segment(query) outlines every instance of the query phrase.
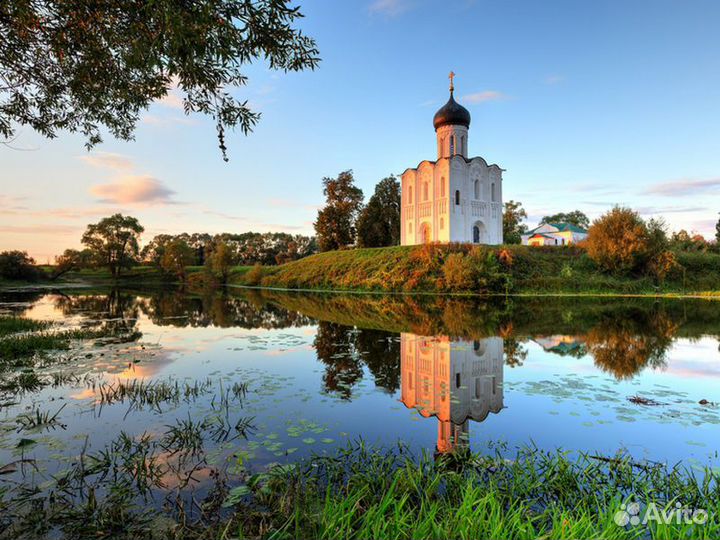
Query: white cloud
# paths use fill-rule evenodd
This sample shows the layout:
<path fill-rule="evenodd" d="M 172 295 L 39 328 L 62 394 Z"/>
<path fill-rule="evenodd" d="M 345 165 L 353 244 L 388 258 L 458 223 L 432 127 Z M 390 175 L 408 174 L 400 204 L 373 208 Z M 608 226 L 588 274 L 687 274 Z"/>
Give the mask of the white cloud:
<path fill-rule="evenodd" d="M 98 151 L 97 151 L 79 158 L 92 166 L 117 170 L 130 170 L 133 166 L 131 159 L 126 156 L 120 154 Z"/>
<path fill-rule="evenodd" d="M 550 85 L 555 85 L 563 81 L 564 77 L 560 75 L 548 75 L 544 80 L 545 84 Z"/>
<path fill-rule="evenodd" d="M 501 92 L 492 90 L 484 91 L 466 95 L 462 97 L 462 100 L 471 103 L 479 103 L 491 101 L 497 101 L 504 100 L 509 97 Z"/>
<path fill-rule="evenodd" d="M 171 90 L 169 93 L 157 101 L 157 103 L 163 106 L 170 108 L 183 110 L 183 99 L 178 94 Z"/>
<path fill-rule="evenodd" d="M 173 198 L 174 192 L 168 188 L 156 178 L 146 175 L 127 175 L 109 183 L 92 186 L 89 191 L 97 197 L 99 202 L 113 204 L 149 205 L 156 204 L 174 204 Z"/>
<path fill-rule="evenodd" d="M 380 14 L 391 17 L 399 15 L 406 11 L 410 8 L 410 2 L 407 0 L 374 0 L 369 7 L 370 14 Z"/>
<path fill-rule="evenodd" d="M 667 182 L 657 183 L 646 190 L 644 194 L 651 194 L 674 197 L 681 196 L 696 195 L 702 193 L 711 193 L 720 194 L 720 178 L 713 178 L 711 179 L 699 180 L 683 179 Z"/>

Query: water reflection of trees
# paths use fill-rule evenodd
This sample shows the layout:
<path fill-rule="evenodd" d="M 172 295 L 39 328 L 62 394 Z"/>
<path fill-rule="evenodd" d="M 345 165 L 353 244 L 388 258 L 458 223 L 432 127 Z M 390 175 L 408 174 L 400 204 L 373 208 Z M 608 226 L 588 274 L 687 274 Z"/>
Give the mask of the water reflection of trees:
<path fill-rule="evenodd" d="M 318 358 L 325 366 L 323 377 L 323 384 L 325 391 L 335 393 L 345 400 L 352 397 L 353 386 L 362 379 L 364 365 L 371 371 L 376 385 L 391 394 L 399 388 L 400 372 L 400 347 L 396 334 L 375 330 L 364 330 L 329 322 L 319 321 L 314 344 Z"/>
<path fill-rule="evenodd" d="M 186 295 L 179 291 L 161 291 L 144 300 L 143 311 L 153 323 L 163 326 L 169 325 L 181 327 L 187 326 L 196 327 L 214 326 L 224 328 L 233 327 L 275 329 L 310 325 L 314 320 L 303 314 L 276 306 L 258 303 L 251 297 L 238 297 L 218 292 L 197 296 Z"/>
<path fill-rule="evenodd" d="M 137 297 L 133 295 L 116 290 L 112 290 L 105 294 L 71 295 L 60 294 L 54 297 L 54 305 L 67 317 L 75 315 L 82 315 L 84 324 L 110 332 L 127 334 L 137 332 L 137 320 L 140 311 Z"/>
<path fill-rule="evenodd" d="M 646 367 L 662 367 L 674 339 L 718 334 L 720 330 L 720 312 L 717 302 L 681 300 L 623 299 L 585 299 L 547 298 L 503 300 L 495 299 L 432 297 L 283 294 L 269 291 L 263 295 L 267 302 L 303 312 L 321 320 L 367 328 L 381 328 L 398 333 L 409 332 L 421 335 L 443 335 L 470 340 L 500 335 L 504 340 L 505 364 L 511 366 L 521 366 L 528 355 L 527 342 L 544 338 L 564 338 L 558 347 L 545 347 L 548 352 L 574 358 L 590 355 L 601 369 L 620 379 L 630 377 Z"/>
<path fill-rule="evenodd" d="M 630 378 L 646 367 L 656 368 L 665 366 L 667 352 L 671 346 L 678 327 L 665 313 L 632 310 L 627 316 L 621 317 L 615 316 L 609 317 L 593 327 L 585 334 L 584 338 L 589 353 L 598 367 L 620 379 Z"/>
<path fill-rule="evenodd" d="M 486 300 L 478 298 L 286 294 L 270 291 L 232 291 L 195 295 L 169 289 L 148 292 L 110 291 L 106 294 L 76 294 L 56 297 L 56 304 L 67 314 L 81 313 L 98 324 L 126 325 L 131 330 L 137 317 L 143 314 L 158 325 L 235 327 L 275 329 L 315 324 L 319 319 L 316 342 L 318 356 L 326 367 L 325 388 L 348 399 L 352 387 L 362 378 L 365 367 L 371 371 L 378 387 L 393 393 L 399 386 L 399 372 L 397 334 L 408 332 L 424 335 L 446 335 L 457 339 L 475 340 L 495 336 L 503 337 L 505 362 L 508 366 L 521 366 L 528 356 L 527 341 L 560 338 L 573 342 L 545 348 L 550 352 L 575 357 L 590 355 L 601 369 L 619 378 L 629 378 L 644 368 L 664 366 L 666 354 L 675 338 L 717 334 L 720 327 L 720 311 L 714 302 L 623 300 L 532 299 Z"/>
<path fill-rule="evenodd" d="M 233 327 L 274 329 L 309 325 L 313 323 L 313 319 L 298 312 L 263 303 L 252 297 L 236 297 L 220 293 L 197 296 L 189 295 L 177 290 L 161 290 L 139 294 L 129 291 L 113 290 L 103 294 L 87 294 L 59 295 L 54 298 L 54 304 L 65 316 L 82 315 L 84 322 L 97 325 L 112 326 L 120 330 L 122 326 L 129 331 L 135 328 L 138 317 L 142 314 L 158 326 L 193 327 L 202 327 L 213 326 L 225 328 Z"/>

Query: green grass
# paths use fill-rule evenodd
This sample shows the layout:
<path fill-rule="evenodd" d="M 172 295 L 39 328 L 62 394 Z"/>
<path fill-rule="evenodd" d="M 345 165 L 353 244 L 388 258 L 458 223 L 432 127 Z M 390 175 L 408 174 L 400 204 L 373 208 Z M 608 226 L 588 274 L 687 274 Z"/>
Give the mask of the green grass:
<path fill-rule="evenodd" d="M 648 276 L 613 276 L 600 272 L 582 249 L 571 247 L 484 246 L 456 245 L 444 245 L 357 249 L 321 253 L 276 267 L 262 267 L 260 279 L 248 280 L 248 273 L 237 273 L 230 283 L 292 289 L 388 292 L 415 292 L 481 294 L 618 294 L 624 295 L 691 294 L 710 294 L 720 290 L 720 253 L 679 253 L 678 258 L 685 270 L 677 272 L 660 285 Z M 460 261 L 459 268 L 450 269 L 449 260 Z"/>
<path fill-rule="evenodd" d="M 0 317 L 0 337 L 3 337 L 12 334 L 42 330 L 48 327 L 51 323 L 44 321 L 40 321 L 17 317 Z"/>
<path fill-rule="evenodd" d="M 131 437 L 125 434 L 94 454 L 83 455 L 42 494 L 15 488 L 0 489 L 0 524 L 6 527 L 0 538 L 15 538 L 55 531 L 60 538 L 175 539 L 295 538 L 392 539 L 436 538 L 559 539 L 592 538 L 623 539 L 719 538 L 720 534 L 720 493 L 718 473 L 707 468 L 699 474 L 677 467 L 632 461 L 627 455 L 604 456 L 584 455 L 572 457 L 562 452 L 544 452 L 534 448 L 521 448 L 510 460 L 500 455 L 481 456 L 461 447 L 452 455 L 413 457 L 405 448 L 379 449 L 356 443 L 329 455 L 319 455 L 292 465 L 276 465 L 259 472 L 242 475 L 242 483 L 219 472 L 204 499 L 174 497 L 148 504 L 155 489 L 163 489 L 167 463 L 157 455 L 165 446 L 146 435 Z M 641 503 L 641 517 L 650 502 L 666 513 L 680 507 L 707 511 L 710 519 L 702 525 L 672 522 L 618 526 L 614 520 L 616 513 L 629 503 Z M 181 444 L 188 457 L 198 440 L 194 435 Z M 42 425 L 50 421 L 41 415 L 33 421 Z"/>
<path fill-rule="evenodd" d="M 247 485 L 249 493 L 237 506 L 234 525 L 236 533 L 252 537 L 263 528 L 267 538 L 356 538 L 361 539 L 464 538 L 712 538 L 720 534 L 720 491 L 711 471 L 702 481 L 686 470 L 632 462 L 626 455 L 603 458 L 584 455 L 575 460 L 562 453 L 546 453 L 533 448 L 522 449 L 510 462 L 500 456 L 485 457 L 463 450 L 436 460 L 428 456 L 418 461 L 402 453 L 374 450 L 358 445 L 329 457 L 318 456 L 296 467 L 279 467 L 278 472 L 261 479 L 251 478 Z M 661 508 L 673 509 L 676 501 L 687 507 L 706 509 L 711 513 L 710 521 L 703 526 L 677 525 L 618 527 L 613 518 L 622 505 L 631 501 L 654 502 Z"/>
<path fill-rule="evenodd" d="M 95 339 L 112 335 L 111 331 L 104 329 L 75 329 L 50 332 L 52 331 L 44 331 L 26 334 L 10 335 L 0 339 L 0 368 L 4 365 L 18 365 L 15 361 L 24 359 L 43 352 L 68 350 L 73 340 L 80 340 Z"/>

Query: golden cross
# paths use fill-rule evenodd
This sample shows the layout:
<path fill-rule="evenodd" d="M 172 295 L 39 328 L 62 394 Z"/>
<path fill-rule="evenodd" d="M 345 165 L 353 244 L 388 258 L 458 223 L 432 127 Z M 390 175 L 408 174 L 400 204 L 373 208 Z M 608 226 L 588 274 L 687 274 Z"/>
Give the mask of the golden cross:
<path fill-rule="evenodd" d="M 450 91 L 452 92 L 454 91 L 454 87 L 453 80 L 455 76 L 455 74 L 452 70 L 449 74 L 450 84 Z"/>

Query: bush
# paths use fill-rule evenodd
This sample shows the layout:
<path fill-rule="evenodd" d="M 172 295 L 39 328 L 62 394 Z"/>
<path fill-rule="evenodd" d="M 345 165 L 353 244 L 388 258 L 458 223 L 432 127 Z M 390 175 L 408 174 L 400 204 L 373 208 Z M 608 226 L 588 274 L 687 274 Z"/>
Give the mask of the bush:
<path fill-rule="evenodd" d="M 35 281 L 40 277 L 41 273 L 35 266 L 35 260 L 26 253 L 25 251 L 5 251 L 0 254 L 0 278 L 11 280 L 18 280 Z"/>
<path fill-rule="evenodd" d="M 587 251 L 592 260 L 603 270 L 617 275 L 646 271 L 648 263 L 666 248 L 667 240 L 662 222 L 651 220 L 647 225 L 638 213 L 627 208 L 616 207 L 595 221 L 588 231 L 587 244 Z"/>
<path fill-rule="evenodd" d="M 470 291 L 474 289 L 476 284 L 476 271 L 470 259 L 461 253 L 452 253 L 447 256 L 442 268 L 445 285 L 447 289 L 455 291 Z"/>
<path fill-rule="evenodd" d="M 263 267 L 257 262 L 247 273 L 244 278 L 244 282 L 248 285 L 252 286 L 256 286 L 260 285 L 263 275 Z"/>

